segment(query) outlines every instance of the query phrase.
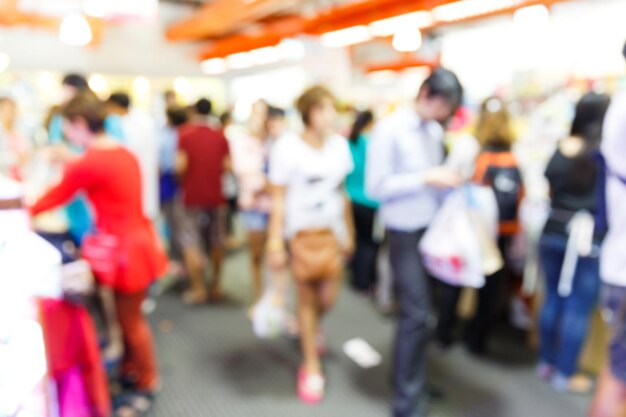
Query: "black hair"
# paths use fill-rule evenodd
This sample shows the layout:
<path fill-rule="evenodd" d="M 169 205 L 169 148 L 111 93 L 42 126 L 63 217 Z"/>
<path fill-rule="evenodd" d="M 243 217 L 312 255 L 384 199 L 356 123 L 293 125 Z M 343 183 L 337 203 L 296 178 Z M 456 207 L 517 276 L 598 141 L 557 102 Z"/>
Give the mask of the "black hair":
<path fill-rule="evenodd" d="M 356 142 L 362 133 L 364 129 L 374 121 L 373 113 L 369 110 L 364 110 L 366 111 L 359 112 L 356 117 L 354 122 L 348 139 L 352 142 Z"/>
<path fill-rule="evenodd" d="M 624 58 L 626 59 L 626 42 L 624 43 L 623 52 L 622 50 Z"/>
<path fill-rule="evenodd" d="M 87 81 L 85 77 L 78 74 L 72 73 L 66 75 L 63 79 L 62 84 L 73 87 L 80 91 L 85 91 L 90 89 Z"/>
<path fill-rule="evenodd" d="M 285 110 L 281 108 L 272 106 L 269 106 L 268 109 L 267 119 L 277 119 L 284 118 L 286 114 Z"/>
<path fill-rule="evenodd" d="M 230 111 L 224 111 L 220 116 L 220 123 L 223 127 L 224 126 L 230 122 L 232 121 L 232 115 Z"/>
<path fill-rule="evenodd" d="M 185 109 L 181 108 L 169 108 L 166 112 L 167 117 L 169 124 L 173 127 L 177 127 L 182 125 L 186 123 L 188 119 Z"/>
<path fill-rule="evenodd" d="M 123 92 L 119 92 L 112 94 L 107 101 L 109 103 L 114 104 L 126 110 L 130 109 L 131 101 L 129 95 Z"/>
<path fill-rule="evenodd" d="M 441 67 L 434 70 L 421 86 L 420 93 L 426 92 L 427 98 L 440 97 L 446 99 L 452 104 L 454 113 L 462 103 L 464 94 L 463 88 L 457 76 L 451 71 Z"/>
<path fill-rule="evenodd" d="M 597 149 L 600 144 L 602 135 L 603 123 L 606 113 L 610 103 L 610 98 L 608 95 L 591 92 L 584 95 L 576 105 L 575 116 L 572 125 L 570 135 L 580 137 L 587 143 L 587 147 L 593 150 Z"/>
<path fill-rule="evenodd" d="M 195 110 L 199 115 L 206 116 L 210 115 L 212 111 L 212 104 L 210 100 L 205 98 L 201 98 L 203 99 L 198 100 L 195 105 Z"/>

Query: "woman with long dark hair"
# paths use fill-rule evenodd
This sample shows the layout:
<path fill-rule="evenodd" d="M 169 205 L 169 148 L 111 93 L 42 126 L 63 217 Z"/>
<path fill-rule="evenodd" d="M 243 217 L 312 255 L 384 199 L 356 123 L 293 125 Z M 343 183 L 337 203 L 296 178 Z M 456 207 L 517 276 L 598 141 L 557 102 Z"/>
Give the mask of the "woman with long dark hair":
<path fill-rule="evenodd" d="M 347 177 L 346 182 L 347 191 L 352 204 L 356 235 L 356 248 L 354 256 L 350 264 L 352 279 L 352 285 L 357 291 L 366 292 L 373 290 L 376 284 L 376 263 L 379 246 L 374 237 L 374 226 L 378 203 L 367 195 L 365 189 L 365 178 L 366 158 L 370 131 L 374 123 L 374 117 L 371 111 L 367 110 L 357 114 L 349 136 L 349 142 L 354 168 L 353 172 Z"/>
<path fill-rule="evenodd" d="M 551 189 L 551 211 L 540 242 L 540 253 L 546 277 L 545 300 L 540 319 L 541 348 L 540 353 L 541 360 L 538 370 L 540 377 L 550 381 L 555 389 L 562 392 L 587 393 L 592 389 L 592 381 L 584 375 L 577 375 L 579 355 L 587 332 L 590 315 L 597 301 L 600 283 L 598 254 L 602 235 L 601 230 L 591 230 L 585 245 L 581 245 L 582 230 L 593 226 L 593 216 L 597 209 L 599 168 L 594 156 L 600 145 L 604 117 L 610 102 L 609 96 L 589 92 L 578 102 L 570 136 L 562 140 L 549 163 L 545 174 Z M 587 250 L 583 250 L 582 246 L 587 246 Z"/>

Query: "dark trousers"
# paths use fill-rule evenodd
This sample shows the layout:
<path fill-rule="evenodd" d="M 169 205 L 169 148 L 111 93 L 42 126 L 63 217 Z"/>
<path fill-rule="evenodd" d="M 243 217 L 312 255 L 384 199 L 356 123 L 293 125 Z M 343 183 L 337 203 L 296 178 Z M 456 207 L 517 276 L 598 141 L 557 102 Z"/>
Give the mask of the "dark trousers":
<path fill-rule="evenodd" d="M 356 233 L 356 246 L 354 255 L 350 264 L 350 268 L 352 275 L 352 284 L 355 289 L 361 291 L 367 291 L 371 289 L 376 285 L 377 277 L 376 271 L 377 271 L 376 265 L 379 246 L 374 240 L 373 233 L 376 209 L 355 203 L 353 203 L 352 208 Z"/>
<path fill-rule="evenodd" d="M 410 233 L 392 231 L 388 232 L 390 248 L 390 260 L 394 277 L 395 287 L 400 306 L 395 347 L 393 379 L 395 393 L 393 403 L 394 417 L 418 417 L 425 384 L 426 360 L 425 356 L 427 343 L 429 339 L 431 316 L 430 287 L 429 278 L 424 268 L 422 260 L 417 250 L 418 244 L 424 233 L 424 230 Z"/>
<path fill-rule="evenodd" d="M 498 309 L 501 304 L 503 291 L 510 270 L 506 267 L 486 278 L 485 286 L 478 290 L 478 298 L 477 309 L 466 330 L 464 338 L 468 348 L 475 353 L 483 353 L 486 349 L 487 341 L 496 320 Z M 448 285 L 444 283 L 438 283 L 438 297 L 437 304 L 438 316 L 437 339 L 444 346 L 450 345 L 453 341 L 453 335 L 457 320 L 457 308 L 462 288 Z M 510 237 L 501 237 L 498 243 L 501 253 L 506 254 L 511 241 Z"/>

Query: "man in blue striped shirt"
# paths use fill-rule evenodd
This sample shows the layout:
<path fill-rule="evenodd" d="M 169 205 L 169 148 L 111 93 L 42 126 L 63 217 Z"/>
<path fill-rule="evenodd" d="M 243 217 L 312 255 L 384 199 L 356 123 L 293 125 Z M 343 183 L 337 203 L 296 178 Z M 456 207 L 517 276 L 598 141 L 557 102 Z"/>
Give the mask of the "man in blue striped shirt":
<path fill-rule="evenodd" d="M 394 360 L 394 417 L 421 417 L 425 415 L 426 401 L 424 397 L 425 373 L 425 352 L 431 320 L 429 279 L 417 249 L 420 239 L 439 208 L 439 189 L 458 186 L 462 180 L 459 176 L 442 166 L 444 158 L 444 130 L 442 126 L 456 111 L 462 101 L 463 89 L 454 73 L 441 68 L 434 71 L 421 87 L 414 106 L 399 110 L 382 121 L 375 127 L 368 153 L 366 172 L 366 187 L 370 196 L 381 202 L 381 213 L 390 241 L 390 257 L 400 308 Z"/>

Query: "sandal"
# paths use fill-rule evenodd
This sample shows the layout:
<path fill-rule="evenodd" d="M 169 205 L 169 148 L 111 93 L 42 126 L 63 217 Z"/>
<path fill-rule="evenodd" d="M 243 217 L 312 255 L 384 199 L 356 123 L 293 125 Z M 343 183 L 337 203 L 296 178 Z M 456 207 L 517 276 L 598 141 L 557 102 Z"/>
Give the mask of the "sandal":
<path fill-rule="evenodd" d="M 594 383 L 592 379 L 585 375 L 579 374 L 568 378 L 559 373 L 553 376 L 551 383 L 554 389 L 560 392 L 577 395 L 588 395 L 592 393 L 594 388 Z"/>
<path fill-rule="evenodd" d="M 298 395 L 301 401 L 307 404 L 313 405 L 318 404 L 323 400 L 325 391 L 325 377 L 321 374 L 308 373 L 302 366 L 298 373 L 298 386 L 297 384 Z"/>
<path fill-rule="evenodd" d="M 148 412 L 152 409 L 155 399 L 154 393 L 145 391 L 138 391 L 133 393 L 124 395 L 115 401 L 115 417 L 139 417 L 146 416 Z"/>
<path fill-rule="evenodd" d="M 208 304 L 209 298 L 206 293 L 190 291 L 185 293 L 183 297 L 183 301 L 186 305 L 191 306 L 198 306 Z"/>

